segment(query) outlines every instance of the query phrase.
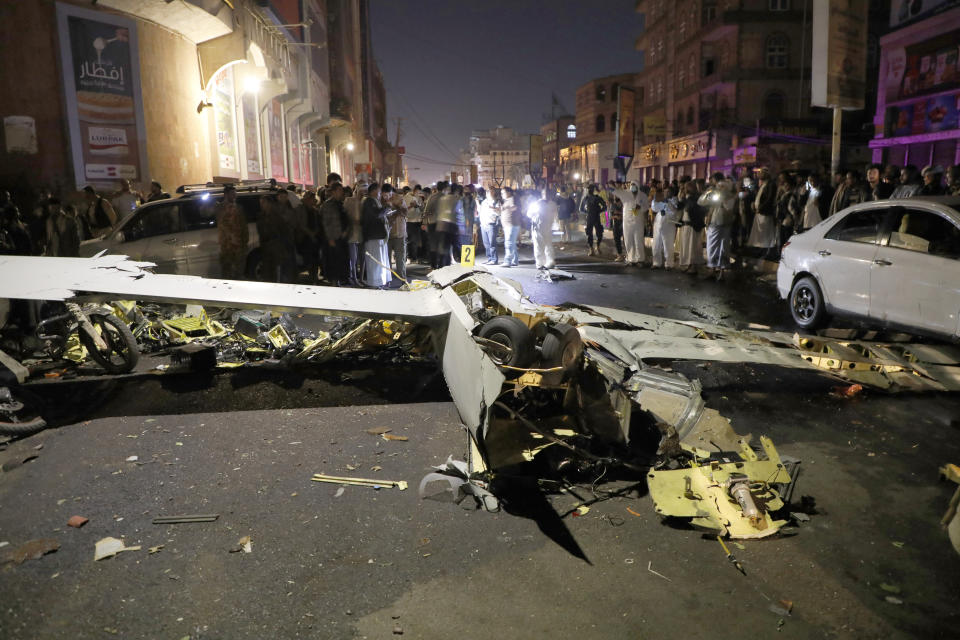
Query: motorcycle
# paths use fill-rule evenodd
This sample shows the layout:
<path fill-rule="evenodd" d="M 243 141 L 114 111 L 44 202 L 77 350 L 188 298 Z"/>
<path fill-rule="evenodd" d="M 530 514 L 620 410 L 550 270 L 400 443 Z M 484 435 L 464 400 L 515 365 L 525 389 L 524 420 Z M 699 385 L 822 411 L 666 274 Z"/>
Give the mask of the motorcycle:
<path fill-rule="evenodd" d="M 139 350 L 134 336 L 129 327 L 109 309 L 96 305 L 81 305 L 74 303 L 64 303 L 65 311 L 46 317 L 37 323 L 35 335 L 44 345 L 48 355 L 56 361 L 68 357 L 68 352 L 76 349 L 78 341 L 93 360 L 109 373 L 120 374 L 132 371 L 139 360 Z"/>

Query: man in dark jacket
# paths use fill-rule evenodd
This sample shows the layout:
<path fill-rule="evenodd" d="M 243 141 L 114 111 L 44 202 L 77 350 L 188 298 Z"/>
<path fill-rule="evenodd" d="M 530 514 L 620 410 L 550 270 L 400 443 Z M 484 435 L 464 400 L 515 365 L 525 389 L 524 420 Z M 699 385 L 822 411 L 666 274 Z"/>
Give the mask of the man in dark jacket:
<path fill-rule="evenodd" d="M 384 288 L 391 282 L 391 276 L 389 266 L 390 260 L 387 240 L 388 236 L 387 227 L 390 210 L 381 203 L 381 198 L 389 198 L 393 188 L 388 184 L 380 185 L 374 183 L 369 186 L 367 196 L 362 202 L 361 215 L 361 221 L 364 240 L 363 246 L 365 262 L 365 284 L 371 287 Z"/>
<path fill-rule="evenodd" d="M 600 254 L 600 250 L 603 234 L 603 227 L 601 215 L 607 208 L 606 204 L 602 198 L 596 193 L 597 189 L 596 185 L 591 184 L 588 189 L 588 193 L 581 203 L 580 211 L 586 215 L 585 228 L 589 251 L 589 256 L 596 256 Z M 593 239 L 594 233 L 596 234 L 596 245 Z"/>
<path fill-rule="evenodd" d="M 334 286 L 341 286 L 348 282 L 348 256 L 347 239 L 350 227 L 348 217 L 343 204 L 345 193 L 343 185 L 338 182 L 328 186 L 326 190 L 326 198 L 321 206 L 319 216 L 325 243 L 323 254 L 323 275 L 325 280 Z"/>

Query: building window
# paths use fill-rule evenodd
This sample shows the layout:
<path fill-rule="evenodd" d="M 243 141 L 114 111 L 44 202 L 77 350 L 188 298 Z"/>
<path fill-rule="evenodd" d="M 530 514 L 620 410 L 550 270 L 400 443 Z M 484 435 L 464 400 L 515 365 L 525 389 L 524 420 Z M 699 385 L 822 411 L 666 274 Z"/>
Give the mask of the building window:
<path fill-rule="evenodd" d="M 716 19 L 717 15 L 717 1 L 706 0 L 703 4 L 703 24 L 706 24 Z"/>
<path fill-rule="evenodd" d="M 610 130 L 614 132 L 618 131 L 617 130 L 617 115 L 618 114 L 615 113 L 611 114 L 609 122 L 610 122 Z"/>
<path fill-rule="evenodd" d="M 598 115 L 596 119 L 595 128 L 595 133 L 603 133 L 605 129 L 605 119 L 603 115 Z"/>
<path fill-rule="evenodd" d="M 682 42 L 686 39 L 686 18 L 681 16 L 678 29 L 679 41 Z"/>
<path fill-rule="evenodd" d="M 692 105 L 690 105 L 687 110 L 686 121 L 687 125 L 692 126 L 694 123 L 694 109 Z"/>
<path fill-rule="evenodd" d="M 678 72 L 678 81 L 680 89 L 684 89 L 686 84 L 686 74 L 685 69 L 681 66 Z"/>
<path fill-rule="evenodd" d="M 636 93 L 636 98 L 638 106 L 643 106 L 645 97 L 645 86 L 638 86 Z"/>
<path fill-rule="evenodd" d="M 597 101 L 604 101 L 606 96 L 606 91 L 604 85 L 598 85 L 596 88 L 596 93 L 595 97 Z"/>
<path fill-rule="evenodd" d="M 691 83 L 696 82 L 697 78 L 696 73 L 696 58 L 695 54 L 691 54 L 690 59 L 689 57 L 688 75 Z"/>
<path fill-rule="evenodd" d="M 661 102 L 663 99 L 663 80 L 662 76 L 657 79 L 657 102 Z"/>
<path fill-rule="evenodd" d="M 778 121 L 783 119 L 785 114 L 786 99 L 783 93 L 778 91 L 774 91 L 767 94 L 763 103 L 763 117 L 765 120 Z"/>
<path fill-rule="evenodd" d="M 615 101 L 617 100 L 619 85 L 618 83 L 614 83 L 611 87 L 610 94 L 610 101 Z"/>
<path fill-rule="evenodd" d="M 573 124 L 569 124 L 566 129 L 566 133 L 567 139 L 571 139 L 571 140 L 576 138 L 576 126 Z"/>
<path fill-rule="evenodd" d="M 730 49 L 726 43 L 722 43 L 719 45 L 720 49 L 720 69 L 724 69 L 728 68 L 729 64 L 729 49 Z"/>
<path fill-rule="evenodd" d="M 789 0 L 768 0 L 769 11 L 786 11 L 790 9 L 790 4 Z"/>
<path fill-rule="evenodd" d="M 664 47 L 663 40 L 664 39 L 660 38 L 657 43 L 657 56 L 658 60 L 662 59 L 663 51 L 664 53 Z"/>
<path fill-rule="evenodd" d="M 683 113 L 682 109 L 677 112 L 675 128 L 678 134 L 681 132 L 683 123 Z"/>
<path fill-rule="evenodd" d="M 788 57 L 789 41 L 784 34 L 774 34 L 767 38 L 766 45 L 766 67 L 773 69 L 782 69 L 788 67 Z"/>

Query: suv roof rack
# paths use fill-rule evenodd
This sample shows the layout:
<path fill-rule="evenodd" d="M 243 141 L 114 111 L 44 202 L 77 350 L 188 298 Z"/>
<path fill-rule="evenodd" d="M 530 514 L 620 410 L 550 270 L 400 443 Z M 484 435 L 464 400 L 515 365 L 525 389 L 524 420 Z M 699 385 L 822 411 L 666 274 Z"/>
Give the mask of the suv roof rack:
<path fill-rule="evenodd" d="M 212 182 L 182 185 L 177 189 L 177 193 L 187 194 L 207 192 L 222 192 L 226 184 L 232 184 L 238 192 L 245 191 L 251 191 L 270 190 L 272 186 L 270 180 L 238 180 L 238 181 L 226 183 L 218 183 Z"/>

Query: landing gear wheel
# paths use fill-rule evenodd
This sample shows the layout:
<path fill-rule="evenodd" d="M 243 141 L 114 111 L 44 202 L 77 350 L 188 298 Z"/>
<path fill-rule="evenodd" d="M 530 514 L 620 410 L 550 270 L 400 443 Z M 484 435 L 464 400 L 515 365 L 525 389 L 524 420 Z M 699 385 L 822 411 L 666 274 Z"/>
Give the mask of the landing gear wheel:
<path fill-rule="evenodd" d="M 126 373 L 132 370 L 136 365 L 139 359 L 139 352 L 136 340 L 128 326 L 115 316 L 100 314 L 91 314 L 89 318 L 92 325 L 98 332 L 107 346 L 105 350 L 98 350 L 93 340 L 81 328 L 78 333 L 81 342 L 93 359 L 109 373 L 115 374 Z"/>
<path fill-rule="evenodd" d="M 478 335 L 493 344 L 487 348 L 487 352 L 497 365 L 520 368 L 526 368 L 531 365 L 535 357 L 534 338 L 532 333 L 522 321 L 512 316 L 496 316 L 483 325 Z M 509 379 L 518 376 L 521 372 L 511 369 L 503 369 L 502 371 Z"/>
<path fill-rule="evenodd" d="M 803 329 L 810 330 L 816 329 L 823 324 L 826 318 L 826 310 L 821 290 L 815 279 L 809 275 L 795 281 L 789 297 L 791 314 L 796 324 Z"/>
<path fill-rule="evenodd" d="M 579 367 L 583 353 L 583 344 L 579 332 L 572 324 L 557 324 L 550 328 L 542 343 L 541 350 L 541 366 L 545 369 L 563 367 L 563 377 L 567 377 Z"/>

